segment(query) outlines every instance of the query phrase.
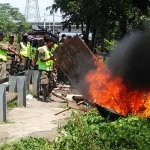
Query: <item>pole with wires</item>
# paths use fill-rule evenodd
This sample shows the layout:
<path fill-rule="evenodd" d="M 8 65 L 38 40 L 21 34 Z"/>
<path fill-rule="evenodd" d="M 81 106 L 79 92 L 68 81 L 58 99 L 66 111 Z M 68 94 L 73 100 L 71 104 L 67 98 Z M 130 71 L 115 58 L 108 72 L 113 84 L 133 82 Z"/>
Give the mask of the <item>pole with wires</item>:
<path fill-rule="evenodd" d="M 54 30 L 55 24 L 54 15 L 54 11 L 53 14 L 53 35 L 55 31 L 54 32 L 55 28 Z"/>

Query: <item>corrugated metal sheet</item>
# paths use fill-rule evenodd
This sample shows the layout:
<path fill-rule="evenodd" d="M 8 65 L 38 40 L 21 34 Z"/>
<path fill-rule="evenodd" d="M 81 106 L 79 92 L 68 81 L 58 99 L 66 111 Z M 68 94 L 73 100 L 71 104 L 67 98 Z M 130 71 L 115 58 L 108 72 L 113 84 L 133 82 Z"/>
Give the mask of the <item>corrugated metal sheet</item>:
<path fill-rule="evenodd" d="M 75 86 L 79 87 L 79 85 L 84 84 L 84 78 L 87 73 L 91 70 L 95 68 L 95 65 L 93 59 L 93 55 L 92 53 L 83 41 L 77 36 L 74 37 L 70 39 L 65 43 L 57 48 L 54 53 L 54 57 L 55 57 L 57 61 L 59 66 L 61 69 L 67 76 L 70 80 Z"/>

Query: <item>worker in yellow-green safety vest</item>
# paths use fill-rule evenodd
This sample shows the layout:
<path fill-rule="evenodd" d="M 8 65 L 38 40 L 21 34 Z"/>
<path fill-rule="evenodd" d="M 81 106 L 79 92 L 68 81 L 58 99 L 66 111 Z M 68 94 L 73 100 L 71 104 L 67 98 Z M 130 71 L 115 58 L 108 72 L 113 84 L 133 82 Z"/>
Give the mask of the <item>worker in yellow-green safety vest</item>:
<path fill-rule="evenodd" d="M 31 60 L 30 62 L 31 56 L 31 52 L 32 48 L 30 43 L 27 39 L 28 35 L 28 33 L 24 33 L 23 35 L 22 33 L 22 42 L 20 42 L 20 54 L 22 57 L 21 58 L 22 60 L 21 61 L 24 67 L 24 70 L 28 70 L 30 68 Z"/>
<path fill-rule="evenodd" d="M 38 68 L 38 55 L 39 51 L 45 44 L 44 45 L 44 41 L 42 38 L 38 40 L 33 40 L 32 47 L 32 58 L 34 65 L 34 69 L 37 70 Z"/>
<path fill-rule="evenodd" d="M 53 50 L 55 50 L 59 45 L 55 43 L 53 47 Z"/>
<path fill-rule="evenodd" d="M 2 43 L 4 36 L 4 34 L 1 30 L 0 32 L 0 78 L 5 78 L 6 76 L 6 69 L 7 55 L 7 51 L 9 51 L 13 53 L 14 53 L 14 54 L 19 56 L 19 54 L 14 50 L 9 47 L 5 44 Z"/>
<path fill-rule="evenodd" d="M 38 51 L 39 51 L 38 54 L 38 69 L 40 72 L 40 82 L 42 90 L 43 97 L 43 101 L 48 102 L 53 101 L 53 99 L 51 97 L 51 93 L 54 87 L 54 83 L 53 70 L 53 56 L 51 52 L 52 49 L 55 42 L 55 39 L 51 37 L 46 37 L 45 40 L 45 44 L 44 46 L 39 48 Z"/>

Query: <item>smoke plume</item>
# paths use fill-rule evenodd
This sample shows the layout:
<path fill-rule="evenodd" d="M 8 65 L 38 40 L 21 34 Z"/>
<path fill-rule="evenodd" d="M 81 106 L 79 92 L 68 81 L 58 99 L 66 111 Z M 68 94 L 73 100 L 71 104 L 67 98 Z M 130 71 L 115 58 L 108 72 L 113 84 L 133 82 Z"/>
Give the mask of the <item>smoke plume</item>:
<path fill-rule="evenodd" d="M 138 32 L 128 35 L 121 41 L 119 43 L 114 49 L 110 55 L 110 60 L 108 64 L 108 67 L 114 77 L 118 76 L 122 77 L 124 84 L 125 84 L 131 88 L 136 89 L 150 90 L 150 35 L 147 30 L 143 32 Z"/>

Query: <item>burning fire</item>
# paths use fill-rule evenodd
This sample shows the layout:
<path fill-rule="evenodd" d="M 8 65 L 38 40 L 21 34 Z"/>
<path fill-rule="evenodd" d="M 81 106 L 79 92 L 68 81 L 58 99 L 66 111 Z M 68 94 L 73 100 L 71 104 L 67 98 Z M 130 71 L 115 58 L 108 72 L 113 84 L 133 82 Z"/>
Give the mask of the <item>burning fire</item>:
<path fill-rule="evenodd" d="M 95 64 L 97 64 L 97 69 L 94 71 L 89 72 L 86 77 L 86 79 L 89 85 L 89 89 L 90 101 L 91 101 L 99 105 L 104 107 L 109 108 L 125 116 L 129 114 L 138 115 L 146 117 L 150 117 L 150 93 L 144 93 L 144 92 L 140 90 L 136 90 L 132 91 L 128 89 L 127 88 L 122 82 L 122 78 L 120 77 L 113 78 L 111 77 L 111 73 L 108 69 L 106 65 L 104 65 L 101 61 Z"/>

